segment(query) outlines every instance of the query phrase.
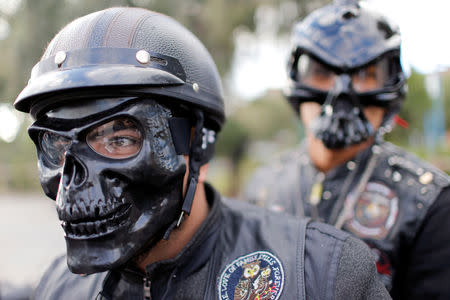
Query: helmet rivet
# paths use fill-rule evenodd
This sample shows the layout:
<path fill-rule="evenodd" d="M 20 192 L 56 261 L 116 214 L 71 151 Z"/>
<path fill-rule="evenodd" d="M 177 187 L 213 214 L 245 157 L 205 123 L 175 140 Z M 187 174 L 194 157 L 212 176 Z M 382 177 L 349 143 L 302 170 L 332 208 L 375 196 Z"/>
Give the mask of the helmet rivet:
<path fill-rule="evenodd" d="M 136 54 L 136 58 L 139 63 L 144 64 L 148 64 L 150 61 L 150 55 L 147 51 L 143 50 L 139 50 Z"/>
<path fill-rule="evenodd" d="M 199 92 L 199 85 L 197 83 L 193 83 L 192 88 L 193 86 L 193 90 L 196 92 Z"/>
<path fill-rule="evenodd" d="M 62 51 L 58 51 L 55 56 L 54 60 L 55 64 L 58 64 L 56 65 L 61 66 L 61 64 L 65 61 L 67 56 L 66 53 L 67 52 Z"/>

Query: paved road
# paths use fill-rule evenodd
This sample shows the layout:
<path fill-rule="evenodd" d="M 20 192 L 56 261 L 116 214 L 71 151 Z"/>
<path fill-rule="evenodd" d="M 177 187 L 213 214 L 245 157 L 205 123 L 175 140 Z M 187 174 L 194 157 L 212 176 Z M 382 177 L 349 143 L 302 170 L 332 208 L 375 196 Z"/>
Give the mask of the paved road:
<path fill-rule="evenodd" d="M 8 282 L 12 284 L 21 286 L 26 285 L 34 285 L 40 277 L 53 258 L 65 251 L 65 243 L 62 230 L 59 224 L 54 205 L 54 202 L 41 195 L 0 194 L 0 282 Z"/>

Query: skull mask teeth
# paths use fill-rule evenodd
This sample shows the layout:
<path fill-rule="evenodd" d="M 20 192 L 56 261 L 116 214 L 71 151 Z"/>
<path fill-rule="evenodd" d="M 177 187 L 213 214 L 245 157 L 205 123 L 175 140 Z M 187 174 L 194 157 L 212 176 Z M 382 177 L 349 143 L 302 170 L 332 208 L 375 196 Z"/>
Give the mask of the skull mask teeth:
<path fill-rule="evenodd" d="M 101 197 L 97 199 L 90 199 L 89 196 L 83 197 L 83 193 L 80 195 L 75 193 L 72 197 L 67 197 L 74 200 L 69 202 L 58 200 L 65 195 L 59 195 L 63 193 L 64 189 L 60 189 L 57 200 L 57 210 L 59 218 L 62 222 L 62 226 L 67 236 L 73 239 L 78 239 L 97 238 L 103 235 L 109 234 L 115 231 L 120 227 L 128 225 L 127 219 L 129 215 L 132 203 L 126 200 L 122 193 L 121 182 L 117 179 L 112 179 L 106 178 L 103 182 L 102 187 L 105 197 Z M 91 194 L 88 189 L 87 195 Z"/>

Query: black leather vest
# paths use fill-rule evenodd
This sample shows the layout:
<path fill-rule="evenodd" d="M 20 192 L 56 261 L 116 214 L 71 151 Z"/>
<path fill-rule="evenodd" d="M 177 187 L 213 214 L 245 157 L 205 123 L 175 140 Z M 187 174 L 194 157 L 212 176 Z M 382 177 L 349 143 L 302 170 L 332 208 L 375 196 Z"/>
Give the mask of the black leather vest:
<path fill-rule="evenodd" d="M 278 211 L 282 211 L 299 216 L 305 215 L 330 224 L 352 233 L 366 242 L 372 249 L 377 258 L 377 267 L 381 280 L 389 290 L 397 267 L 402 259 L 401 250 L 410 246 L 429 208 L 443 188 L 450 184 L 449 177 L 431 165 L 420 160 L 413 155 L 387 142 L 381 142 L 358 154 L 355 158 L 325 174 L 318 171 L 311 162 L 307 153 L 306 144 L 302 144 L 299 150 L 286 154 L 279 160 L 257 171 L 247 186 L 244 197 L 251 202 Z"/>

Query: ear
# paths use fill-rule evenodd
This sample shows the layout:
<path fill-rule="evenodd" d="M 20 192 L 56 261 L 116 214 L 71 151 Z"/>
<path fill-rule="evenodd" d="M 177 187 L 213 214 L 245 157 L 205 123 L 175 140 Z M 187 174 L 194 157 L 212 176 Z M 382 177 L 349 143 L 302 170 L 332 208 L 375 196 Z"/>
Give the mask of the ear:
<path fill-rule="evenodd" d="M 207 174 L 209 167 L 209 163 L 206 163 L 200 167 L 200 170 L 198 180 L 199 183 L 204 183 L 206 180 Z"/>

